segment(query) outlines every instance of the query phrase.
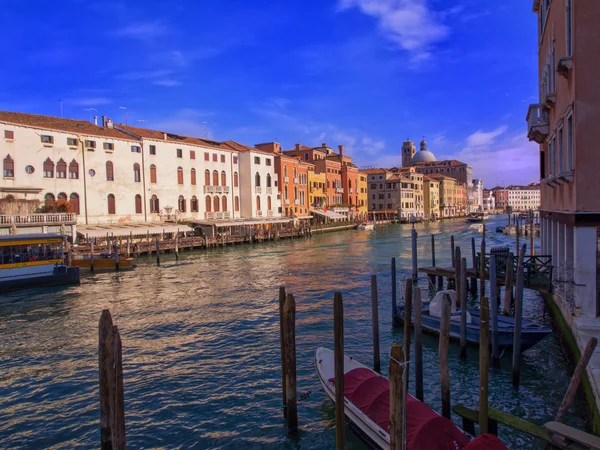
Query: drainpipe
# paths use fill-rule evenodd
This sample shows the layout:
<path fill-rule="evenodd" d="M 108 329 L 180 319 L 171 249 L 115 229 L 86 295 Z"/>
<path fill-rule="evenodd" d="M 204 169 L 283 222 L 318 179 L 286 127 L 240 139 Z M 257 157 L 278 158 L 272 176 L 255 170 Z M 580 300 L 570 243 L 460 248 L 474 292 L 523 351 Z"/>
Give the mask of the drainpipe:
<path fill-rule="evenodd" d="M 80 137 L 78 139 L 81 145 L 82 153 L 83 176 L 84 198 L 84 204 L 85 224 L 88 225 L 88 219 L 87 196 L 87 175 L 85 159 L 85 142 Z"/>

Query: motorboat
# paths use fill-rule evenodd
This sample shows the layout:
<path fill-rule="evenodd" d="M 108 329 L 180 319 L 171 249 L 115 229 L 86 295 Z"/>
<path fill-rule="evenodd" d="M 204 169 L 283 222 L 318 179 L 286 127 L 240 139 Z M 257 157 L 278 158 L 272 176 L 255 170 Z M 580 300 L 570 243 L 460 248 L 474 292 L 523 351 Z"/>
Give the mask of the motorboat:
<path fill-rule="evenodd" d="M 364 441 L 373 447 L 387 450 L 390 446 L 390 397 L 389 380 L 349 356 L 344 355 L 344 394 L 345 416 L 350 425 Z M 488 434 L 483 434 L 474 439 L 460 429 L 450 420 L 440 415 L 427 405 L 406 393 L 405 423 L 406 450 L 432 450 L 463 449 L 468 450 L 477 449 L 502 450 L 506 449 L 499 439 Z M 335 403 L 335 374 L 334 351 L 324 348 L 317 348 L 315 355 L 315 365 L 322 385 L 328 397 Z"/>
<path fill-rule="evenodd" d="M 374 230 L 375 228 L 373 223 L 362 223 L 357 226 L 357 229 L 361 230 L 370 231 Z"/>
<path fill-rule="evenodd" d="M 481 212 L 477 213 L 470 213 L 470 214 L 466 216 L 466 222 L 473 222 L 471 223 L 481 222 L 485 221 L 489 219 L 489 216 L 484 213 Z"/>

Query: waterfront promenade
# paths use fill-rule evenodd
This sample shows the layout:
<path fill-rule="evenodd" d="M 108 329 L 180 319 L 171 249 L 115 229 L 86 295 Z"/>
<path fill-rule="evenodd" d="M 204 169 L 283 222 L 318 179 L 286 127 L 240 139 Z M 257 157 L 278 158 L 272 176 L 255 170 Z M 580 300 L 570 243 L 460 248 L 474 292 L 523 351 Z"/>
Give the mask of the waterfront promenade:
<path fill-rule="evenodd" d="M 397 256 L 401 279 L 410 273 L 410 225 L 393 225 L 370 233 L 354 230 L 314 235 L 311 239 L 285 240 L 254 246 L 234 246 L 182 253 L 179 265 L 167 254 L 158 268 L 152 258 L 140 258 L 136 271 L 85 276 L 81 286 L 47 291 L 33 290 L 8 294 L 0 303 L 0 329 L 4 337 L 0 355 L 4 374 L 0 381 L 0 440 L 9 448 L 98 446 L 99 439 L 97 329 L 101 309 L 109 308 L 120 331 L 123 342 L 127 436 L 129 447 L 264 448 L 335 448 L 334 409 L 319 386 L 311 358 L 317 346 L 333 346 L 332 317 L 333 291 L 342 290 L 345 304 L 346 351 L 361 360 L 371 361 L 370 296 L 370 273 L 379 274 L 382 369 L 387 372 L 386 354 L 392 341 L 402 341 L 402 331 L 391 327 L 390 280 L 390 259 Z M 524 354 L 520 388 L 514 389 L 510 382 L 510 358 L 503 358 L 499 367 L 490 369 L 490 405 L 541 424 L 555 415 L 571 375 L 554 334 Z M 311 395 L 299 403 L 300 434 L 289 440 L 281 414 L 277 287 L 283 284 L 297 299 L 298 393 Z M 476 405 L 478 368 L 477 349 L 470 349 L 467 364 L 458 360 L 458 346 L 450 346 L 452 402 Z M 454 234 L 457 244 L 466 247 L 472 235 L 463 221 L 416 225 L 421 236 L 438 233 L 437 257 L 442 265 L 449 262 L 449 235 Z M 424 336 L 425 401 L 437 410 L 440 406 L 436 337 Z M 526 290 L 525 317 L 549 325 L 550 318 L 538 293 Z M 500 428 L 500 436 L 511 448 L 531 448 L 529 437 Z M 577 399 L 566 422 L 583 428 L 583 406 Z M 488 234 L 488 246 L 515 241 L 501 234 Z M 428 260 L 429 240 L 419 240 L 419 254 L 424 265 Z M 348 448 L 363 449 L 363 444 L 348 430 L 346 434 Z"/>

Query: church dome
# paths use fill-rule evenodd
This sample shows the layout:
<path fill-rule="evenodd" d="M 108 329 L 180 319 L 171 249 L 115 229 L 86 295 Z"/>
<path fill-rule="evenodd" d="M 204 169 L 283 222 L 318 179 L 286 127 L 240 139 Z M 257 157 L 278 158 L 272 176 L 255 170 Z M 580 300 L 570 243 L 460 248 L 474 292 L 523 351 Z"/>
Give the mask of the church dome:
<path fill-rule="evenodd" d="M 437 161 L 435 156 L 432 152 L 427 149 L 427 145 L 425 140 L 422 140 L 420 144 L 420 151 L 415 154 L 411 160 L 412 164 L 429 162 L 433 162 Z"/>

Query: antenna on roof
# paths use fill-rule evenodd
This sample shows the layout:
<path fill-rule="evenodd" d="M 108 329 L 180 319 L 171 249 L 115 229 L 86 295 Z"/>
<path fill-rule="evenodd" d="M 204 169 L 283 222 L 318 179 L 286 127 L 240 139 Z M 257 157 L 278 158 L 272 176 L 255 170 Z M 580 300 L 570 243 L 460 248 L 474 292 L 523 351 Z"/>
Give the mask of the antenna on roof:
<path fill-rule="evenodd" d="M 137 119 L 136 121 L 142 124 L 142 125 L 148 120 L 142 119 Z"/>

